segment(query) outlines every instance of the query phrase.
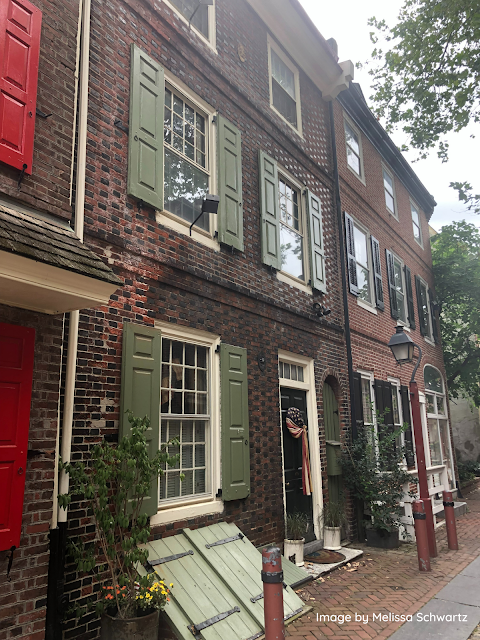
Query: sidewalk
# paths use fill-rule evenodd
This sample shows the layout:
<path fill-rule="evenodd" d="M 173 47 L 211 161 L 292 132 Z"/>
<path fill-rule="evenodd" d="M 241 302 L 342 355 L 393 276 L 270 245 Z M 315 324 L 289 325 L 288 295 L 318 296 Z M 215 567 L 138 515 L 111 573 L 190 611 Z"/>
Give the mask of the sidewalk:
<path fill-rule="evenodd" d="M 334 640 L 387 640 L 405 640 L 443 638 L 447 640 L 466 640 L 480 621 L 480 481 L 477 482 L 465 496 L 470 512 L 458 519 L 457 527 L 460 550 L 448 551 L 445 528 L 437 531 L 438 558 L 432 560 L 432 572 L 419 574 L 416 549 L 415 545 L 403 545 L 399 550 L 383 551 L 356 544 L 356 548 L 364 548 L 364 557 L 358 561 L 358 566 L 345 567 L 301 589 L 299 594 L 305 602 L 313 607 L 313 611 L 286 627 L 286 637 L 292 640 L 316 640 L 327 638 Z M 433 622 L 418 622 L 416 614 L 423 611 L 438 614 L 457 614 L 455 621 L 445 621 L 438 627 L 432 627 Z M 406 622 L 404 627 L 398 631 L 403 624 L 401 616 L 412 615 L 414 622 Z M 458 621 L 458 614 L 467 615 L 468 622 Z M 337 616 L 336 621 L 332 621 L 332 616 Z M 349 615 L 352 621 L 344 620 Z M 478 557 L 479 560 L 469 567 Z M 436 635 L 429 634 L 429 629 Z"/>

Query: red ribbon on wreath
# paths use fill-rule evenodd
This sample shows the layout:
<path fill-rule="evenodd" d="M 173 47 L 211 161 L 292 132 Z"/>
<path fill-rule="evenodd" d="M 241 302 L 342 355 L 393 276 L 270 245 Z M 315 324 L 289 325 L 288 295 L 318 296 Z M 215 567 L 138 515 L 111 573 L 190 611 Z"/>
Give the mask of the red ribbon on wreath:
<path fill-rule="evenodd" d="M 290 433 L 294 438 L 298 438 L 302 437 L 302 477 L 303 495 L 310 495 L 313 493 L 309 453 L 307 429 L 300 411 L 298 408 L 290 408 L 287 410 L 286 421 L 286 425 Z"/>

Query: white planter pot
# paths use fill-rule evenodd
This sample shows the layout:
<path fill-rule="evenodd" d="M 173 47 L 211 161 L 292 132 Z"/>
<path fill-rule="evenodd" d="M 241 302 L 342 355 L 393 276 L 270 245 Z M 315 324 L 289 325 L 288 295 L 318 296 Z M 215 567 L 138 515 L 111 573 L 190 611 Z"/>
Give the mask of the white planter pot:
<path fill-rule="evenodd" d="M 295 555 L 295 564 L 298 566 L 304 566 L 304 545 L 305 539 L 303 538 L 300 540 L 292 540 L 284 539 L 284 557 L 288 559 L 294 555 Z"/>
<path fill-rule="evenodd" d="M 328 527 L 324 526 L 324 548 L 328 550 L 334 550 L 336 551 L 341 549 L 341 527 Z"/>

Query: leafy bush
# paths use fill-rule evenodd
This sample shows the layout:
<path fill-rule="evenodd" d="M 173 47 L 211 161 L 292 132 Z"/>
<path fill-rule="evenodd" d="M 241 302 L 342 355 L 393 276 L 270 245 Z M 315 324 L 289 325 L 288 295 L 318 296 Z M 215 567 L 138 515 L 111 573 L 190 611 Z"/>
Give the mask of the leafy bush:
<path fill-rule="evenodd" d="M 480 463 L 476 461 L 467 461 L 465 462 L 457 461 L 457 465 L 460 485 L 462 485 L 467 483 L 474 479 L 480 472 Z"/>

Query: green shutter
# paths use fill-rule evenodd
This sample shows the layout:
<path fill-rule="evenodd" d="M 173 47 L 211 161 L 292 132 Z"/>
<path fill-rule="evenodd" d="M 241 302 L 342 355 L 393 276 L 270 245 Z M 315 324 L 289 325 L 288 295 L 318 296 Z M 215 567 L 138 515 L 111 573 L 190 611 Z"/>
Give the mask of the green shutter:
<path fill-rule="evenodd" d="M 221 344 L 220 349 L 221 381 L 221 426 L 222 448 L 222 498 L 226 501 L 248 497 L 250 491 L 250 458 L 249 435 L 247 370 L 247 350 L 239 347 Z"/>
<path fill-rule="evenodd" d="M 219 181 L 218 188 L 220 200 L 218 215 L 218 226 L 219 242 L 231 246 L 241 251 L 244 251 L 243 236 L 242 174 L 241 143 L 241 134 L 238 128 L 221 115 L 218 115 L 218 162 L 219 168 L 218 175 Z"/>
<path fill-rule="evenodd" d="M 320 199 L 311 192 L 307 190 L 308 215 L 309 229 L 310 257 L 310 264 L 311 278 L 310 283 L 313 288 L 326 294 L 325 261 L 325 256 L 323 234 L 322 216 Z"/>
<path fill-rule="evenodd" d="M 128 435 L 130 424 L 125 413 L 129 409 L 138 417 L 148 416 L 150 420 L 150 427 L 146 435 L 149 446 L 150 454 L 152 458 L 158 450 L 160 441 L 160 406 L 161 332 L 157 329 L 150 327 L 124 322 L 123 329 L 122 371 L 120 413 L 120 437 Z M 150 515 L 156 514 L 158 510 L 158 481 L 153 480 L 150 498 L 146 498 L 144 502 L 145 511 Z"/>
<path fill-rule="evenodd" d="M 131 49 L 130 109 L 129 130 L 128 182 L 127 193 L 159 210 L 163 210 L 164 198 L 163 170 L 164 160 L 163 140 L 164 104 L 164 73 L 163 68 L 133 43 Z"/>
<path fill-rule="evenodd" d="M 261 150 L 259 153 L 259 175 L 260 197 L 262 252 L 262 260 L 264 264 L 271 266 L 278 270 L 281 269 L 280 235 L 279 222 L 278 173 L 277 162 Z"/>

